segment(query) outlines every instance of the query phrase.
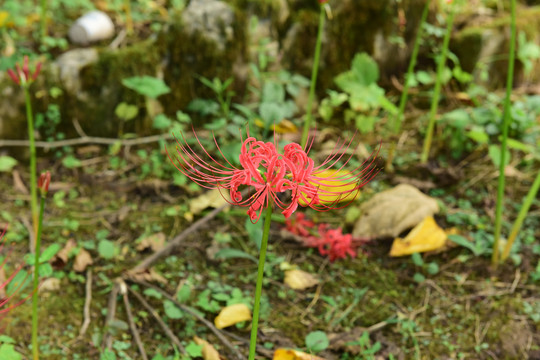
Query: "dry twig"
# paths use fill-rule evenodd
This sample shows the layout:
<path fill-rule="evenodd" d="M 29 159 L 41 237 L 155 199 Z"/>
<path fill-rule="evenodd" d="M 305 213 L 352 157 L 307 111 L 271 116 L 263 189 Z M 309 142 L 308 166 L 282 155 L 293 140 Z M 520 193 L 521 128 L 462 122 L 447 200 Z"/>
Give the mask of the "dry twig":
<path fill-rule="evenodd" d="M 90 314 L 90 308 L 92 297 L 92 284 L 93 280 L 91 268 L 88 268 L 86 274 L 86 288 L 85 286 L 86 293 L 84 306 L 83 313 L 83 323 L 80 329 L 79 338 L 82 338 L 85 334 L 91 321 Z"/>
<path fill-rule="evenodd" d="M 156 320 L 166 334 L 174 344 L 181 352 L 183 354 L 187 354 L 185 349 L 181 342 L 167 325 L 161 318 L 157 312 L 144 298 L 144 297 L 129 287 L 126 287 L 152 315 Z"/>
<path fill-rule="evenodd" d="M 149 283 L 145 281 L 142 281 L 130 279 L 128 280 L 147 287 L 157 291 L 183 311 L 191 315 L 201 322 L 210 329 L 223 344 L 228 347 L 231 352 L 236 355 L 237 359 L 244 360 L 245 358 L 234 346 L 223 334 L 223 332 L 218 329 L 209 321 L 202 317 L 195 311 L 194 311 L 189 307 L 178 302 L 176 299 L 160 288 Z"/>
<path fill-rule="evenodd" d="M 107 330 L 105 335 L 103 339 L 103 343 L 102 347 L 109 349 L 111 349 L 112 345 L 112 336 L 109 330 L 109 328 L 115 317 L 116 311 L 117 301 L 117 297 L 119 290 L 119 282 L 115 279 L 114 285 L 109 295 L 106 320 L 105 323 L 105 327 Z"/>
<path fill-rule="evenodd" d="M 133 335 L 133 337 L 138 347 L 140 353 L 143 360 L 149 360 L 146 353 L 137 328 L 133 319 L 131 308 L 128 297 L 127 290 L 127 285 L 123 281 L 121 289 L 121 294 L 123 295 L 123 299 L 126 311 L 128 322 Z"/>

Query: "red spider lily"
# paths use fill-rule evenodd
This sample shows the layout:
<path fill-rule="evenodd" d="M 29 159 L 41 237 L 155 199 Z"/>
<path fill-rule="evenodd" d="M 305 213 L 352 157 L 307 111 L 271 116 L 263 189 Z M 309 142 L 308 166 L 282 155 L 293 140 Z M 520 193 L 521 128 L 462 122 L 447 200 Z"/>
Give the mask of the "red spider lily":
<path fill-rule="evenodd" d="M 182 133 L 182 141 L 177 140 L 175 161 L 169 156 L 176 168 L 197 184 L 208 189 L 224 189 L 230 192 L 231 204 L 249 207 L 247 212 L 254 223 L 260 218 L 261 210 L 272 203 L 282 210 L 283 215 L 288 218 L 297 208 L 299 204 L 321 211 L 345 207 L 354 199 L 360 188 L 375 176 L 377 172 L 375 165 L 376 154 L 354 170 L 345 172 L 341 171 L 352 156 L 343 159 L 345 153 L 350 147 L 352 140 L 348 143 L 338 142 L 331 155 L 320 165 L 315 167 L 314 162 L 308 155 L 309 150 L 302 149 L 300 145 L 293 143 L 286 145 L 282 155 L 277 151 L 275 143 L 259 141 L 249 135 L 242 145 L 239 156 L 240 168 L 235 167 L 224 156 L 214 135 L 214 142 L 220 155 L 224 161 L 218 161 L 204 148 L 194 132 L 196 139 L 204 154 L 203 156 L 197 154 L 188 144 Z M 252 188 L 253 193 L 245 198 L 240 191 L 246 187 Z M 327 171 L 343 160 L 345 163 L 329 175 Z M 335 200 L 329 203 L 321 201 L 320 196 L 332 196 Z M 284 201 L 277 195 L 281 193 L 289 193 L 288 200 Z M 337 206 L 344 200 L 348 200 L 347 204 Z"/>
<path fill-rule="evenodd" d="M 15 83 L 18 85 L 23 84 L 23 85 L 28 84 L 32 82 L 36 79 L 40 72 L 42 64 L 41 61 L 37 63 L 34 73 L 30 75 L 29 66 L 29 60 L 28 56 L 24 56 L 22 68 L 19 64 L 16 64 L 16 72 L 11 69 L 7 69 L 7 73 L 13 81 Z"/>
<path fill-rule="evenodd" d="M 356 254 L 354 239 L 351 234 L 343 234 L 341 229 L 328 229 L 328 224 L 320 224 L 318 229 L 319 233 L 319 237 L 313 236 L 304 237 L 304 244 L 309 247 L 316 247 L 321 255 L 328 255 L 331 262 L 335 261 L 337 259 L 344 258 L 348 255 L 354 258 Z"/>
<path fill-rule="evenodd" d="M 307 220 L 304 213 L 298 213 L 293 221 L 291 218 L 290 218 L 285 221 L 286 226 L 286 230 L 292 233 L 292 234 L 304 237 L 308 237 L 311 235 L 308 229 L 314 228 L 315 224 L 312 220 Z"/>
<path fill-rule="evenodd" d="M 26 281 L 26 279 L 22 280 L 24 281 L 19 282 L 16 288 L 9 294 L 0 296 L 0 320 L 7 312 L 20 305 L 27 300 L 29 296 L 22 300 L 12 305 L 7 305 L 12 299 L 19 291 Z M 8 285 L 15 277 L 21 270 L 24 267 L 21 265 L 5 280 L 0 284 L 0 292 L 4 293 L 5 289 Z M 5 233 L 5 228 L 0 235 L 0 252 L 4 246 L 4 242 L 3 238 Z M 3 270 L 9 256 L 6 256 L 3 261 L 0 265 L 0 271 Z"/>

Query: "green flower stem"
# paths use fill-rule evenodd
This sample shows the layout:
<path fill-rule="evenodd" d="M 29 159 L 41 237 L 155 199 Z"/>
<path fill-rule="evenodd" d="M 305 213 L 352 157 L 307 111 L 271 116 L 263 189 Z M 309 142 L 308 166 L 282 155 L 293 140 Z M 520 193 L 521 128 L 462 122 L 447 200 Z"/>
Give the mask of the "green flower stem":
<path fill-rule="evenodd" d="M 429 11 L 429 6 L 432 0 L 427 0 L 422 13 L 411 56 L 403 87 L 399 104 L 398 113 L 393 118 L 390 127 L 393 134 L 396 135 L 400 133 L 405 107 L 407 102 L 409 86 L 409 83 L 412 77 L 414 69 L 416 65 L 419 48 L 423 34 L 423 30 Z M 390 148 L 386 168 L 391 170 L 396 144 L 394 141 Z"/>
<path fill-rule="evenodd" d="M 25 97 L 26 113 L 28 130 L 28 134 L 30 146 L 30 178 L 31 200 L 31 208 L 33 223 L 34 235 L 36 235 L 37 231 L 38 214 L 37 203 L 37 180 L 36 157 L 36 151 L 34 135 L 34 126 L 32 108 L 30 95 L 28 85 L 24 83 L 23 88 Z"/>
<path fill-rule="evenodd" d="M 40 5 L 41 9 L 40 24 L 40 31 L 41 43 L 43 43 L 44 39 L 47 35 L 47 29 L 46 16 L 47 10 L 48 0 L 41 0 Z"/>
<path fill-rule="evenodd" d="M 249 353 L 249 360 L 254 360 L 255 356 L 257 339 L 258 324 L 260 308 L 260 299 L 261 299 L 265 260 L 272 214 L 272 203 L 269 201 L 266 213 L 263 232 L 258 265 L 258 270 L 254 304 L 252 324 Z"/>
<path fill-rule="evenodd" d="M 511 104 L 511 95 L 513 83 L 515 56 L 516 30 L 516 0 L 511 0 L 511 36 L 509 48 L 508 69 L 506 87 L 506 93 L 504 105 L 504 111 L 501 148 L 497 195 L 495 221 L 494 240 L 492 256 L 492 263 L 495 267 L 499 261 L 499 239 L 501 234 L 502 218 L 502 211 L 504 198 L 505 178 L 504 169 L 505 171 L 508 131 L 511 120 L 510 110 Z"/>
<path fill-rule="evenodd" d="M 432 99 L 429 120 L 428 127 L 424 142 L 423 151 L 421 157 L 421 163 L 426 163 L 428 159 L 430 149 L 432 141 L 434 126 L 437 113 L 441 90 L 442 82 L 442 77 L 445 67 L 449 43 L 452 30 L 455 11 L 455 2 L 449 5 L 451 8 L 447 20 L 447 26 L 440 55 L 438 59 L 436 81 L 434 90 L 434 94 Z"/>
<path fill-rule="evenodd" d="M 315 94 L 315 89 L 317 78 L 320 59 L 321 46 L 322 42 L 322 35 L 325 22 L 325 18 L 326 14 L 324 9 L 324 5 L 321 5 L 320 8 L 319 20 L 315 51 L 310 86 L 308 101 L 306 107 L 306 114 L 301 141 L 301 146 L 305 148 L 310 128 L 311 128 L 312 116 L 311 112 Z"/>
<path fill-rule="evenodd" d="M 508 257 L 512 246 L 531 205 L 537 194 L 540 187 L 540 172 L 539 172 L 522 205 L 520 211 L 516 220 L 514 223 L 510 234 L 501 257 L 501 261 L 505 261 Z"/>
<path fill-rule="evenodd" d="M 37 233 L 35 247 L 34 275 L 33 282 L 32 309 L 32 346 L 33 360 L 39 360 L 39 349 L 37 335 L 38 337 L 38 315 L 37 311 L 38 307 L 38 296 L 39 274 L 41 238 L 42 225 L 45 202 L 45 196 L 42 196 L 40 203 L 39 220 L 37 228 Z"/>

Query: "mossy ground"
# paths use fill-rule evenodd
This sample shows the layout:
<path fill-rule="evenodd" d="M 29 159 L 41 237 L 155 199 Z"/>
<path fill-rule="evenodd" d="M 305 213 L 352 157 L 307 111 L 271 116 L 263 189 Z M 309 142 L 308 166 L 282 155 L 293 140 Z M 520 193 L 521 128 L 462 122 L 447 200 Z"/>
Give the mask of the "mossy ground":
<path fill-rule="evenodd" d="M 331 264 L 312 249 L 307 249 L 281 235 L 281 225 L 276 223 L 272 227 L 263 303 L 261 342 L 267 342 L 270 349 L 280 346 L 304 347 L 304 337 L 311 331 L 323 330 L 332 338 L 369 330 L 372 343 L 378 341 L 383 346 L 377 355 L 387 358 L 447 359 L 532 358 L 540 351 L 537 347 L 540 305 L 539 286 L 529 279 L 538 258 L 527 248 L 523 249 L 521 266 L 506 264 L 495 270 L 491 268 L 487 257 L 474 257 L 465 249 L 457 248 L 424 258 L 438 263 L 440 270 L 436 275 L 423 274 L 428 279 L 420 284 L 414 280 L 415 272 L 423 272 L 407 258 L 388 258 L 389 240 L 372 241 L 365 249 L 369 254 Z M 43 359 L 99 359 L 109 296 L 115 280 L 151 253 L 135 249 L 141 237 L 162 231 L 169 241 L 190 224 L 182 215 L 187 203 L 195 194 L 158 179 L 141 179 L 136 168 L 126 162 L 126 171 L 110 170 L 105 156 L 99 164 L 76 170 L 66 170 L 51 161 L 41 160 L 40 167 L 55 168 L 44 224 L 44 247 L 56 242 L 63 246 L 68 239 L 73 239 L 91 253 L 94 263 L 89 267 L 93 274 L 90 326 L 84 336 L 79 337 L 86 294 L 85 285 L 87 274 L 73 271 L 73 257 L 65 264 L 55 263 L 54 277 L 60 280 L 60 288 L 40 293 L 40 345 Z M 188 283 L 191 291 L 186 303 L 212 322 L 217 310 L 208 310 L 201 304 L 203 291 L 209 290 L 207 300 L 224 307 L 223 297 L 230 296 L 235 291 L 248 300 L 254 290 L 256 263 L 246 259 L 215 260 L 207 254 L 216 233 L 230 234 L 232 240 L 226 246 L 243 250 L 254 256 L 258 255 L 244 230 L 245 217 L 233 212 L 221 214 L 183 242 L 172 254 L 159 260 L 154 268 L 165 282 L 152 281 L 173 295 L 180 284 Z M 26 203 L 28 196 L 15 189 L 12 176 L 2 174 L 0 183 L 2 196 L 0 211 L 13 217 L 9 232 L 16 241 L 13 259 L 20 259 L 27 250 L 26 231 L 18 219 L 29 218 Z M 149 312 L 131 295 L 131 307 L 148 354 L 173 354 L 170 342 Z M 227 357 L 228 351 L 203 324 L 186 314 L 176 321 L 165 316 L 163 300 L 147 296 L 148 300 L 178 337 L 186 344 L 195 335 L 208 339 Z M 28 356 L 30 337 L 30 302 L 11 311 L 5 321 L 5 333 L 16 340 L 18 350 Z M 283 274 L 279 266 L 284 260 L 316 275 L 322 280 L 319 286 L 303 291 L 293 291 L 283 284 Z M 139 358 L 130 330 L 126 328 L 109 329 L 114 345 L 133 359 Z M 356 347 L 332 341 L 330 348 L 319 355 L 329 359 L 363 358 Z M 98 249 L 98 231 L 108 229 L 106 238 L 115 244 L 117 251 L 113 258 L 104 258 Z M 249 339 L 249 325 L 224 331 Z M 343 213 L 314 215 L 320 221 L 336 222 Z M 125 323 L 126 317 L 122 297 L 118 296 L 117 318 Z M 371 186 L 379 189 L 388 179 L 383 176 Z M 142 294 L 144 286 L 129 285 Z M 243 342 L 235 342 L 239 349 L 245 349 Z M 20 168 L 24 180 L 28 175 Z M 66 196 L 55 195 L 62 191 Z"/>

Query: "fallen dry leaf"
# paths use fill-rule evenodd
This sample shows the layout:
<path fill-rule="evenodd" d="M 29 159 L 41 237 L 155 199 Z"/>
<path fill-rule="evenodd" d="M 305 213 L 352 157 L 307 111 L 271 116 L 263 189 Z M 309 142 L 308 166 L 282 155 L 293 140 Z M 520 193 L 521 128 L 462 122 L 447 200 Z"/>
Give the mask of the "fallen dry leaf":
<path fill-rule="evenodd" d="M 419 252 L 433 251 L 444 247 L 447 237 L 447 233 L 441 228 L 437 224 L 432 216 L 428 216 L 420 223 L 413 228 L 405 238 L 395 238 L 390 251 L 390 256 L 395 257 L 409 255 Z"/>
<path fill-rule="evenodd" d="M 194 336 L 194 341 L 197 345 L 201 345 L 202 347 L 202 356 L 204 360 L 220 360 L 220 356 L 216 349 L 207 341 L 196 336 Z"/>
<path fill-rule="evenodd" d="M 84 272 L 88 266 L 93 264 L 93 260 L 89 252 L 84 249 L 80 249 L 78 253 L 75 258 L 73 266 L 73 270 L 77 272 Z"/>
<path fill-rule="evenodd" d="M 433 215 L 439 211 L 438 204 L 436 200 L 422 193 L 413 186 L 405 184 L 401 184 L 391 189 L 383 192 L 374 196 L 368 201 L 361 205 L 360 210 L 362 215 L 356 223 L 353 232 L 353 237 L 364 236 L 373 238 L 382 237 L 396 237 L 405 230 L 413 227 L 422 221 L 425 217 Z"/>
<path fill-rule="evenodd" d="M 65 245 L 56 255 L 56 259 L 60 260 L 65 264 L 68 262 L 69 256 L 71 252 L 77 245 L 74 239 L 70 238 Z M 53 261 L 54 262 L 57 260 Z"/>
<path fill-rule="evenodd" d="M 209 207 L 217 208 L 223 205 L 227 204 L 226 196 L 228 200 L 228 192 L 221 189 L 215 189 L 206 192 L 198 197 L 190 201 L 189 208 L 189 212 L 194 215 L 199 214 L 203 210 Z"/>
<path fill-rule="evenodd" d="M 129 271 L 125 273 L 127 277 L 136 281 L 141 281 L 152 282 L 156 281 L 162 283 L 167 283 L 167 281 L 163 276 L 158 273 L 152 268 L 153 269 L 145 269 L 141 271 L 137 272 Z"/>
<path fill-rule="evenodd" d="M 143 251 L 149 248 L 154 252 L 161 250 L 164 246 L 166 239 L 166 237 L 164 233 L 160 232 L 151 235 L 142 239 L 136 247 L 137 251 Z"/>
<path fill-rule="evenodd" d="M 310 354 L 295 350 L 291 349 L 283 349 L 281 348 L 276 350 L 274 353 L 273 360 L 325 360 L 324 358 L 320 357 Z"/>
<path fill-rule="evenodd" d="M 245 321 L 251 320 L 251 313 L 248 307 L 244 304 L 235 304 L 226 307 L 222 309 L 214 321 L 215 326 L 219 329 L 222 329 L 240 322 Z"/>
<path fill-rule="evenodd" d="M 301 270 L 295 269 L 285 271 L 284 283 L 294 290 L 303 290 L 314 286 L 319 284 L 319 280 L 313 275 L 307 272 Z"/>
<path fill-rule="evenodd" d="M 60 289 L 60 279 L 54 278 L 47 278 L 47 279 L 43 281 L 40 285 L 38 289 L 38 293 L 50 292 L 54 292 Z"/>

